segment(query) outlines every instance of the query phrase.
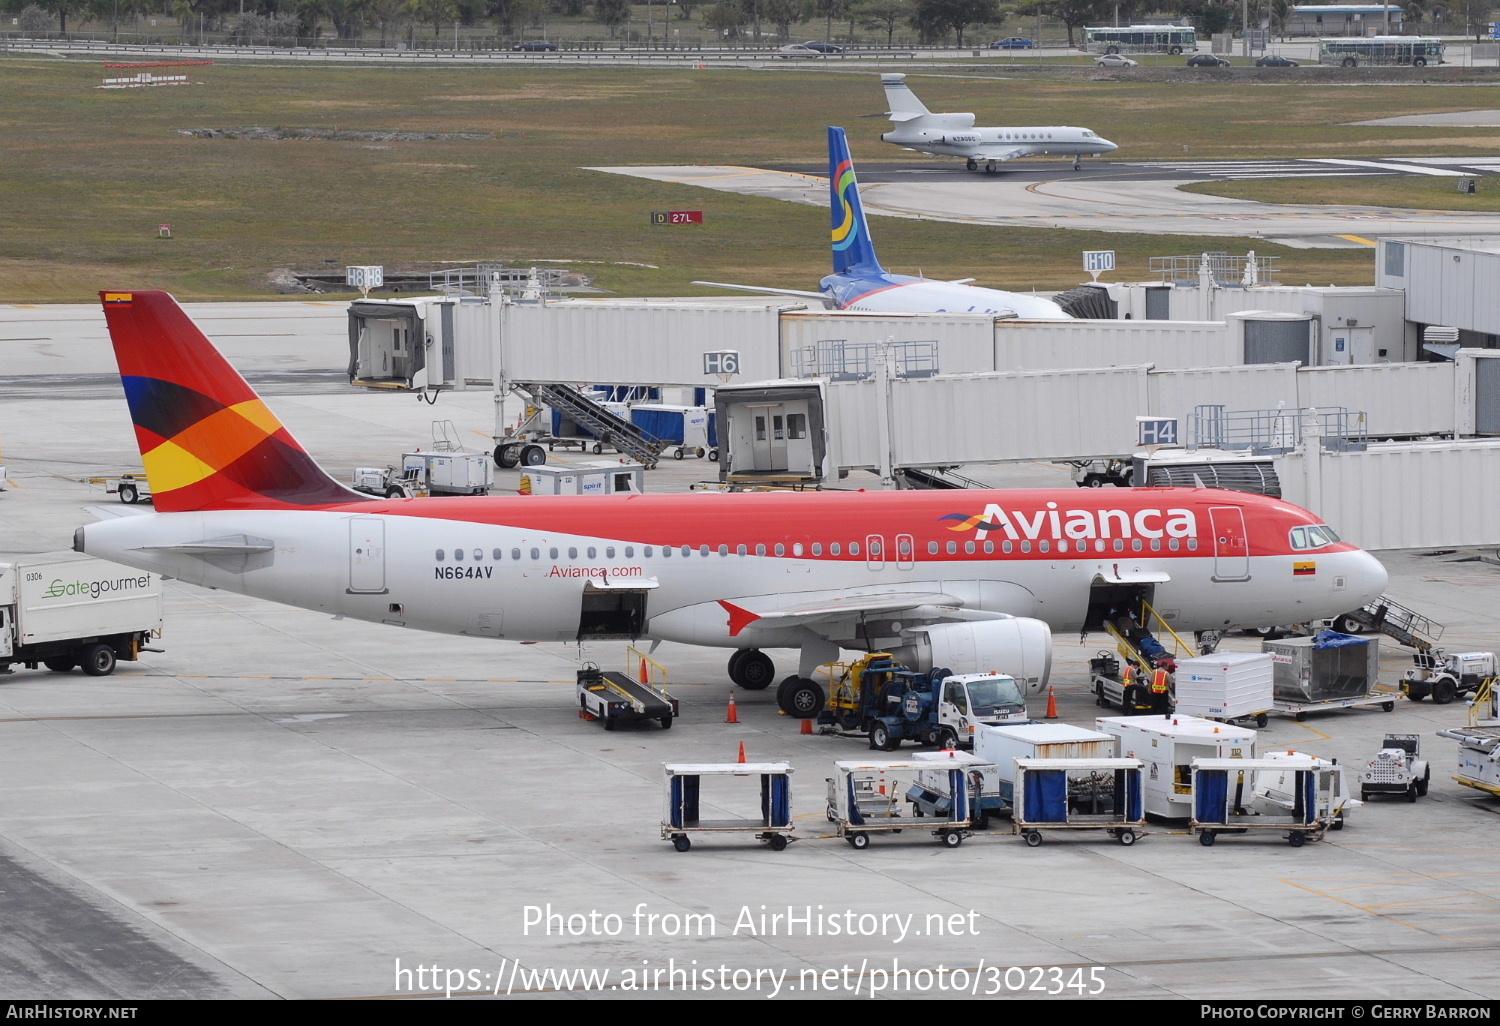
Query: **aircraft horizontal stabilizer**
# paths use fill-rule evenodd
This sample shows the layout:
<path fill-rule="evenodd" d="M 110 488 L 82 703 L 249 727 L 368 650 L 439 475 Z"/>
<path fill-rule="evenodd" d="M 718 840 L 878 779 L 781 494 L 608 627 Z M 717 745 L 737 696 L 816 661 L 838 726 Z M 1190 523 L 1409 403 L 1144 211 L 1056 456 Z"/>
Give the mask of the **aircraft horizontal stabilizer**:
<path fill-rule="evenodd" d="M 693 281 L 691 284 L 773 295 L 783 295 L 798 298 L 814 299 L 827 304 L 831 301 L 823 293 L 810 291 L 746 285 L 729 283 L 722 283 L 703 281 Z"/>
<path fill-rule="evenodd" d="M 150 514 L 149 510 L 137 507 L 122 505 L 116 506 L 95 506 L 87 507 L 87 511 L 98 520 L 119 519 Z"/>
<path fill-rule="evenodd" d="M 275 543 L 268 539 L 250 537 L 245 535 L 233 535 L 193 542 L 167 545 L 141 546 L 142 551 L 176 552 L 191 555 L 252 554 L 274 551 Z"/>

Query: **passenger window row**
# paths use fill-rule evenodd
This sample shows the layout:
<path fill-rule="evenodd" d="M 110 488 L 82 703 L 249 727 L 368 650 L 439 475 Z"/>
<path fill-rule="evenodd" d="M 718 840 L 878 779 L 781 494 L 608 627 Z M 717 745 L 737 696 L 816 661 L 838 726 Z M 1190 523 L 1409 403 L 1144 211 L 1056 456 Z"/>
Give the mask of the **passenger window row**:
<path fill-rule="evenodd" d="M 754 546 L 755 556 L 802 557 L 806 553 L 818 558 L 826 552 L 823 543 L 813 543 L 805 547 L 802 543 L 766 545 L 762 543 Z M 1199 547 L 1197 539 L 1162 539 L 1131 538 L 1128 547 L 1133 552 L 1188 549 L 1195 552 Z M 719 555 L 730 556 L 730 547 L 724 543 L 714 547 L 705 544 L 698 546 L 659 546 L 661 558 Z M 491 549 L 490 558 L 494 562 L 528 560 L 535 562 L 543 558 L 543 549 L 514 547 L 508 550 L 497 548 Z M 600 558 L 600 548 L 592 546 L 582 549 L 570 545 L 564 557 L 562 548 L 550 547 L 545 550 L 547 559 L 555 561 L 564 558 L 571 560 Z M 442 563 L 449 557 L 456 562 L 485 560 L 484 549 L 436 549 L 435 560 Z M 1055 552 L 1085 554 L 1090 548 L 1090 539 L 1056 541 Z M 1093 539 L 1093 550 L 1098 553 L 1127 551 L 1126 539 Z M 981 550 L 987 555 L 995 553 L 997 546 L 993 540 L 962 542 L 963 553 L 972 555 Z M 1014 541 L 1004 540 L 998 549 L 1005 554 L 1034 552 L 1032 540 Z M 951 539 L 944 545 L 932 540 L 927 545 L 928 555 L 957 554 L 961 543 Z M 1035 551 L 1042 553 L 1054 552 L 1054 543 L 1046 538 L 1035 542 Z M 903 539 L 898 546 L 901 560 L 909 559 L 913 556 L 911 543 Z M 827 554 L 835 557 L 843 555 L 844 545 L 834 542 L 826 546 Z M 640 546 L 641 558 L 655 558 L 658 546 Z M 1299 549 L 1310 548 L 1307 538 L 1294 533 L 1293 546 Z M 622 546 L 622 558 L 636 559 L 636 545 Z M 602 548 L 602 559 L 617 559 L 615 545 Z M 860 556 L 860 543 L 852 542 L 846 546 L 849 556 Z M 743 556 L 751 554 L 749 546 L 739 543 L 732 554 Z M 876 559 L 883 554 L 880 545 L 872 541 L 869 554 Z M 1320 529 L 1310 527 L 1309 534 Z M 1332 543 L 1319 540 L 1318 545 Z"/>

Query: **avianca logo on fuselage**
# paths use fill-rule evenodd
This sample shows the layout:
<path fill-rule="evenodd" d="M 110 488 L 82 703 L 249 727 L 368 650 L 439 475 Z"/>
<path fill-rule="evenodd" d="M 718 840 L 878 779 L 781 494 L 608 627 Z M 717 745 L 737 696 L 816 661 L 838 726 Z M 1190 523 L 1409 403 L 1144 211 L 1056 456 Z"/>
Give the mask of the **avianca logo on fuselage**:
<path fill-rule="evenodd" d="M 1064 539 L 1159 538 L 1196 538 L 1198 534 L 1196 516 L 1192 510 L 1183 508 L 1126 510 L 1118 509 L 1075 509 L 1059 510 L 1056 502 L 1048 502 L 1045 508 L 1030 513 L 1007 511 L 998 504 L 988 504 L 981 515 L 953 514 L 941 517 L 939 521 L 951 521 L 947 529 L 954 531 L 977 530 L 986 533 L 1000 531 L 1010 540 Z"/>

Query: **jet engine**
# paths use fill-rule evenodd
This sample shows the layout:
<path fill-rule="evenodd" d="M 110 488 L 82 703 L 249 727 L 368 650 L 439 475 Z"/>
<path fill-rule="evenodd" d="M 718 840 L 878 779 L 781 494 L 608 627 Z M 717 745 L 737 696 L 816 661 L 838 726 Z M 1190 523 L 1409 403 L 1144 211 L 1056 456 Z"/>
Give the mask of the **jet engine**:
<path fill-rule="evenodd" d="M 1035 694 L 1044 691 L 1050 675 L 1052 657 L 1051 632 L 1046 622 L 1033 618 L 1010 617 L 1002 619 L 916 626 L 903 631 L 911 643 L 890 650 L 895 659 L 916 670 L 925 671 L 935 667 L 945 667 L 957 674 L 991 672 L 1005 673 L 1015 678 L 1027 693 Z"/>

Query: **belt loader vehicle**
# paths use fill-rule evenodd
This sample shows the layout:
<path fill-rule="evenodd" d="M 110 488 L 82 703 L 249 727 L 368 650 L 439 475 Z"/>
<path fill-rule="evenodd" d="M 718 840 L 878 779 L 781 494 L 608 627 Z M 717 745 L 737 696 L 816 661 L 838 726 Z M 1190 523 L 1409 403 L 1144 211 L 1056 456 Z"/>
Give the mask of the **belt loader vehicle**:
<path fill-rule="evenodd" d="M 581 717 L 598 719 L 606 730 L 613 730 L 618 722 L 658 721 L 663 729 L 670 729 L 679 713 L 679 702 L 649 684 L 632 681 L 626 674 L 612 671 L 602 671 L 596 666 L 587 663 L 577 674 L 577 689 Z"/>
<path fill-rule="evenodd" d="M 73 552 L 17 557 L 0 563 L 0 669 L 7 670 L 13 662 L 34 670 L 40 665 L 55 672 L 67 672 L 80 666 L 87 675 L 102 676 L 112 673 L 118 660 L 135 661 L 153 638 L 161 637 L 163 601 L 160 576 Z"/>

